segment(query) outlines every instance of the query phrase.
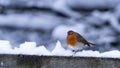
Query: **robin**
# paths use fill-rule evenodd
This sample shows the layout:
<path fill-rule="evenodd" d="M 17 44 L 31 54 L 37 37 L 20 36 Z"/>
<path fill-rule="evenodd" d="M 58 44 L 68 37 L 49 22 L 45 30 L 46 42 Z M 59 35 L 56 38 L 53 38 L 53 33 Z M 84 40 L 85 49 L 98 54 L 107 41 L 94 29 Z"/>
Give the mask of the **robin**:
<path fill-rule="evenodd" d="M 82 50 L 85 45 L 91 46 L 92 45 L 96 45 L 94 44 L 89 42 L 85 39 L 78 33 L 71 30 L 67 32 L 67 35 L 66 42 L 69 48 L 73 50 L 75 52 Z"/>

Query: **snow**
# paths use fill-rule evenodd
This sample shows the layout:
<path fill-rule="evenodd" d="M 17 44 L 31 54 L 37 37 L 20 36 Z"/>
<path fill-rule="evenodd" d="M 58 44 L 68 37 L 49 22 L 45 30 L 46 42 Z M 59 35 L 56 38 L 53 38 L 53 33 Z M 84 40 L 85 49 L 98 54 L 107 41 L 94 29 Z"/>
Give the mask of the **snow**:
<path fill-rule="evenodd" d="M 9 41 L 0 40 L 0 54 L 17 54 L 32 55 L 37 55 L 42 56 L 40 55 L 51 56 L 69 56 L 84 57 L 96 57 L 111 58 L 120 58 L 120 51 L 116 50 L 109 51 L 101 53 L 99 51 L 85 50 L 75 53 L 70 50 L 64 49 L 61 45 L 60 41 L 57 41 L 55 48 L 54 47 L 53 51 L 50 51 L 45 48 L 44 45 L 39 46 L 37 47 L 35 42 L 26 42 L 22 44 L 21 44 L 19 48 L 15 47 L 17 48 L 12 48 L 9 42 Z"/>
<path fill-rule="evenodd" d="M 116 29 L 117 31 L 120 31 L 120 27 L 119 26 L 120 26 L 119 24 L 119 21 L 118 21 L 118 16 L 116 16 L 116 14 L 109 12 L 102 13 L 98 11 L 95 11 L 92 13 L 92 16 L 91 16 L 88 18 L 91 23 L 98 24 L 101 25 L 104 24 L 105 21 L 107 21 L 110 22 L 110 24 L 114 29 Z M 117 15 L 119 15 L 119 13 L 117 13 Z M 99 20 L 100 22 L 97 22 Z M 95 22 L 95 21 L 97 21 Z M 119 11 L 119 10 L 118 10 Z M 96 22 L 97 22 L 97 23 Z"/>
<path fill-rule="evenodd" d="M 77 56 L 82 56 L 95 57 L 100 57 L 100 53 L 98 51 L 94 51 L 90 50 L 86 51 L 83 50 L 82 52 L 79 52 L 74 55 Z"/>
<path fill-rule="evenodd" d="M 85 25 L 80 23 L 78 24 L 77 24 L 69 26 L 61 25 L 55 28 L 52 34 L 52 37 L 55 38 L 60 39 L 64 39 L 65 38 L 67 34 L 66 35 L 67 31 L 72 30 L 77 32 L 81 32 L 79 33 L 84 34 Z"/>
<path fill-rule="evenodd" d="M 77 8 L 75 7 L 80 8 L 84 8 L 88 9 L 95 8 L 112 8 L 116 6 L 120 3 L 120 0 L 113 0 L 115 1 L 111 0 L 73 0 L 75 1 L 71 0 L 66 0 L 66 3 L 71 6 Z"/>
<path fill-rule="evenodd" d="M 4 6 L 14 5 L 15 6 L 24 6 L 29 7 L 34 6 L 39 7 L 52 9 L 52 10 L 63 13 L 64 14 L 73 18 L 80 18 L 81 16 L 81 14 L 70 9 L 72 8 L 70 7 L 74 8 L 78 8 L 91 9 L 97 8 L 97 9 L 112 8 L 113 8 L 120 4 L 120 1 L 118 0 L 113 0 L 115 1 L 111 0 L 73 0 L 75 1 L 71 0 L 34 0 L 36 1 L 32 0 L 27 1 L 29 0 L 15 0 L 14 2 L 11 0 L 0 0 L 0 4 Z"/>
<path fill-rule="evenodd" d="M 0 39 L 6 39 L 10 41 L 5 41 L 1 40 L 0 43 L 0 54 L 18 54 L 37 55 L 44 55 L 65 56 L 69 56 L 73 55 L 72 51 L 64 49 L 64 46 L 67 46 L 62 43 L 65 41 L 65 38 L 68 30 L 73 30 L 79 33 L 89 41 L 91 42 L 92 41 L 98 44 L 99 48 L 99 49 L 99 51 L 94 51 L 90 50 L 84 50 L 75 54 L 74 55 L 74 56 L 102 57 L 112 57 L 119 58 L 119 52 L 118 50 L 114 50 L 114 48 L 111 43 L 118 43 L 120 42 L 116 39 L 119 39 L 120 27 L 120 21 L 119 23 L 120 15 L 120 0 L 74 0 L 35 0 L 37 1 L 31 0 L 15 0 L 14 2 L 11 0 L 0 0 L 0 4 L 4 6 L 12 6 L 10 5 L 17 6 L 21 6 L 30 7 L 35 6 L 44 8 L 48 8 L 52 10 L 53 11 L 46 10 L 47 12 L 42 11 L 38 12 L 26 12 L 16 13 L 16 10 L 13 11 L 5 10 L 6 14 L 0 14 L 0 26 L 6 26 L 22 28 L 35 29 L 39 29 L 41 30 L 40 35 L 36 32 L 35 33 L 31 33 L 33 32 L 27 33 L 27 37 L 23 34 L 25 34 L 24 31 L 19 32 L 18 30 L 12 32 L 8 32 L 1 29 L 0 32 Z M 36 41 L 39 42 L 40 42 L 42 41 L 40 40 L 47 41 L 42 39 L 47 39 L 46 37 L 51 36 L 52 34 L 52 36 L 50 40 L 58 39 L 62 42 L 61 44 L 58 40 L 55 47 L 51 52 L 44 47 L 44 45 L 40 45 L 38 48 L 36 45 Z M 107 11 L 102 11 L 96 10 L 90 11 L 90 14 L 86 15 L 84 15 L 84 13 L 73 10 L 75 8 L 77 8 L 79 10 L 81 8 L 88 9 L 92 9 L 96 8 L 99 9 L 110 8 L 114 8 Z M 15 43 L 19 45 L 18 43 L 16 42 L 20 42 L 21 43 L 21 39 L 23 41 L 29 41 L 27 40 L 34 41 L 35 41 L 35 42 L 26 42 L 21 44 L 20 45 L 19 47 L 14 47 L 13 49 L 13 44 L 11 45 L 10 43 Z M 65 17 L 63 18 L 58 15 L 58 17 L 55 12 L 59 12 L 66 16 L 70 17 L 71 18 L 67 18 Z M 46 45 L 46 46 L 49 50 L 49 48 L 53 48 L 54 43 L 49 43 L 52 45 Z M 41 35 L 43 29 L 43 31 L 45 30 L 46 35 L 43 33 L 45 35 L 45 38 L 42 34 Z M 120 43 L 114 46 L 117 46 L 116 49 L 120 49 L 119 48 Z M 107 51 L 103 53 L 98 52 L 101 51 Z M 95 27 L 96 24 L 99 27 Z M 81 18 L 77 20 L 76 21 L 77 18 Z M 106 50 L 111 50 L 114 51 L 109 51 Z M 1 7 L 0 7 L 1 10 L 3 8 Z M 46 42 L 41 42 L 44 43 L 46 44 Z M 114 54 L 114 56 L 111 55 Z M 108 23 L 107 25 L 105 24 Z M 117 40 L 118 42 L 115 41 Z"/>
<path fill-rule="evenodd" d="M 61 45 L 60 41 L 57 41 L 57 42 L 56 46 L 52 52 L 53 55 L 62 56 L 66 55 L 67 56 L 71 56 L 72 54 L 73 53 L 69 50 L 65 50 Z"/>
<path fill-rule="evenodd" d="M 22 54 L 35 55 L 50 55 L 50 53 L 44 46 L 36 47 L 36 43 L 34 42 L 26 42 L 22 44 L 21 44 L 19 48 L 14 48 L 14 52 L 17 54 Z"/>
<path fill-rule="evenodd" d="M 119 4 L 120 2 L 119 0 L 113 0 L 115 1 L 111 0 L 73 0 L 75 1 L 71 0 L 28 0 L 30 1 L 26 0 L 15 0 L 14 2 L 11 0 L 0 0 L 0 4 L 3 5 L 12 5 L 10 4 L 16 5 L 20 5 L 22 4 L 20 3 L 24 3 L 22 5 L 30 6 L 34 6 L 45 7 L 49 7 L 51 5 L 57 4 L 55 5 L 56 7 L 58 3 L 59 6 L 59 4 L 63 6 L 65 5 L 75 7 L 77 6 L 79 8 L 84 7 L 85 8 L 89 8 L 87 9 L 92 8 L 112 8 Z"/>
<path fill-rule="evenodd" d="M 11 46 L 9 42 L 7 41 L 0 41 L 0 53 L 3 54 L 8 54 L 12 52 L 13 51 Z"/>
<path fill-rule="evenodd" d="M 48 30 L 52 29 L 58 25 L 61 24 L 61 19 L 56 16 L 53 14 L 45 13 L 47 14 L 45 14 L 41 12 L 42 13 L 40 13 L 36 16 L 32 16 L 34 15 L 27 13 L 29 14 L 23 14 L 25 13 L 21 14 L 12 14 L 4 15 L 0 15 L 0 26 L 8 26 L 22 28 L 26 28 L 39 29 Z M 49 28 L 48 26 L 49 24 Z M 54 20 L 55 19 L 57 20 Z"/>
<path fill-rule="evenodd" d="M 36 7 L 40 8 L 40 7 L 44 8 L 48 8 L 51 10 L 47 10 L 43 11 L 42 10 L 35 12 L 30 10 L 30 13 L 28 10 L 22 11 L 21 10 L 19 14 L 19 10 L 13 9 L 4 10 L 4 8 L 0 7 L 0 9 L 3 9 L 3 11 L 0 11 L 1 12 L 0 17 L 0 26 L 4 27 L 5 25 L 5 28 L 9 26 L 12 27 L 17 28 L 15 27 L 22 28 L 26 28 L 30 30 L 33 29 L 37 29 L 41 31 L 40 33 L 42 33 L 44 30 L 45 36 L 43 36 L 43 34 L 40 35 L 38 32 L 34 33 L 30 32 L 30 33 L 25 32 L 27 33 L 27 37 L 24 36 L 24 33 L 17 30 L 12 32 L 7 32 L 1 29 L 0 32 L 0 39 L 3 39 L 11 41 L 11 43 L 16 44 L 16 45 L 20 43 L 28 40 L 38 42 L 45 38 L 45 40 L 41 41 L 46 44 L 47 43 L 42 41 L 46 41 L 46 39 L 50 38 L 50 40 L 58 39 L 59 40 L 64 41 L 64 40 L 66 36 L 66 32 L 69 30 L 73 30 L 79 33 L 84 37 L 91 42 L 92 41 L 98 43 L 99 43 L 100 46 L 103 46 L 100 44 L 107 44 L 111 45 L 112 42 L 116 42 L 113 40 L 118 39 L 120 39 L 116 36 L 120 33 L 120 21 L 119 23 L 120 15 L 120 4 L 119 6 L 120 0 L 73 0 L 34 0 L 14 0 L 16 1 L 8 0 L 0 0 L 0 4 L 6 7 L 8 6 L 8 7 L 12 5 L 13 6 L 33 7 L 37 6 Z M 80 8 L 90 9 L 93 8 L 104 9 L 104 7 L 107 8 L 113 8 L 113 9 L 101 11 L 99 10 L 95 10 L 87 12 L 83 10 L 84 11 L 79 11 L 74 10 L 74 8 L 78 8 L 77 10 Z M 63 15 L 70 17 L 70 18 L 60 16 L 55 13 L 57 12 L 62 13 Z M 72 20 L 73 25 L 70 26 L 71 23 L 72 22 L 67 20 Z M 107 21 L 108 25 L 106 27 L 106 23 Z M 96 28 L 95 25 L 100 26 Z M 5 12 L 5 14 L 2 14 L 2 12 Z M 17 36 L 22 36 L 20 37 L 15 37 Z M 52 37 L 49 36 L 53 35 L 52 36 Z M 52 41 L 51 45 L 53 43 Z M 80 16 L 80 20 L 79 18 Z M 111 50 L 110 48 L 109 50 Z M 5 32 L 7 33 L 4 33 Z M 119 47 L 119 44 L 118 45 Z M 103 48 L 104 50 L 104 47 Z"/>

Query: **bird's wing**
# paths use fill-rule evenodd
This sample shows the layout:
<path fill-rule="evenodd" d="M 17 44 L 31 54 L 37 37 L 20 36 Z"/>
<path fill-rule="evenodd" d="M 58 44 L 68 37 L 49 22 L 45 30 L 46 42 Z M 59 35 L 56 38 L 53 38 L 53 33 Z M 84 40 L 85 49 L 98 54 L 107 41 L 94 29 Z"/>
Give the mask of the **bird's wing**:
<path fill-rule="evenodd" d="M 86 43 L 87 41 L 87 40 L 83 38 L 80 34 L 76 33 L 77 35 L 77 41 Z"/>
<path fill-rule="evenodd" d="M 76 32 L 77 36 L 77 41 L 82 42 L 88 45 L 89 47 L 90 45 L 90 43 L 79 34 L 77 33 Z"/>

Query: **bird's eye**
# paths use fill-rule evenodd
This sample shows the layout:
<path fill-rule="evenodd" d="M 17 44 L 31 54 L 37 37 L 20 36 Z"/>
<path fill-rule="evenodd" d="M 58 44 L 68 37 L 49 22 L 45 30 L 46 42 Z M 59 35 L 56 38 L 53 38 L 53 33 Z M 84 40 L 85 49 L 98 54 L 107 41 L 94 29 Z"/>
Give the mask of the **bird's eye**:
<path fill-rule="evenodd" d="M 68 31 L 68 35 L 71 35 L 75 33 L 72 31 Z"/>
<path fill-rule="evenodd" d="M 71 34 L 73 34 L 72 31 Z"/>
<path fill-rule="evenodd" d="M 72 35 L 73 33 L 74 32 L 69 32 L 69 35 Z"/>

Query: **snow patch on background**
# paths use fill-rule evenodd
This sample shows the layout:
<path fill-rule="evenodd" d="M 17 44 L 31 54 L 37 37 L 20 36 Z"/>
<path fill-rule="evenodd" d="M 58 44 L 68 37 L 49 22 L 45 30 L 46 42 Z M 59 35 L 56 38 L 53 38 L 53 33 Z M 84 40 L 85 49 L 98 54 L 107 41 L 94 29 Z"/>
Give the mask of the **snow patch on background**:
<path fill-rule="evenodd" d="M 80 24 L 77 24 L 70 26 L 61 25 L 55 28 L 52 34 L 52 37 L 55 38 L 59 39 L 63 39 L 67 36 L 67 32 L 70 30 L 72 30 L 76 32 L 80 32 L 82 34 L 86 33 L 84 31 L 84 30 L 86 26 L 84 24 L 78 23 Z"/>
<path fill-rule="evenodd" d="M 43 14 L 44 13 L 40 13 L 36 16 L 31 15 L 33 14 L 12 14 L 4 15 L 0 15 L 0 26 L 9 26 L 13 27 L 26 28 L 41 29 L 48 30 L 52 29 L 56 26 L 61 24 L 61 20 L 63 19 L 59 18 L 53 14 L 47 14 L 49 13 Z M 49 24 L 49 28 L 48 26 Z"/>
<path fill-rule="evenodd" d="M 38 47 L 37 47 L 35 42 L 26 42 L 22 44 L 21 44 L 19 48 L 15 47 L 17 48 L 12 48 L 9 42 L 10 41 L 6 41 L 0 40 L 0 54 L 17 54 L 32 55 L 37 55 L 42 56 L 40 55 L 53 56 L 76 56 L 91 57 L 98 57 L 113 58 L 120 58 L 120 51 L 116 50 L 106 52 L 102 53 L 98 52 L 100 51 L 85 50 L 84 50 L 80 52 L 77 52 L 75 55 L 71 50 L 67 50 L 62 47 L 60 41 L 57 41 L 56 46 L 53 50 L 52 52 L 48 51 L 43 45 Z"/>

